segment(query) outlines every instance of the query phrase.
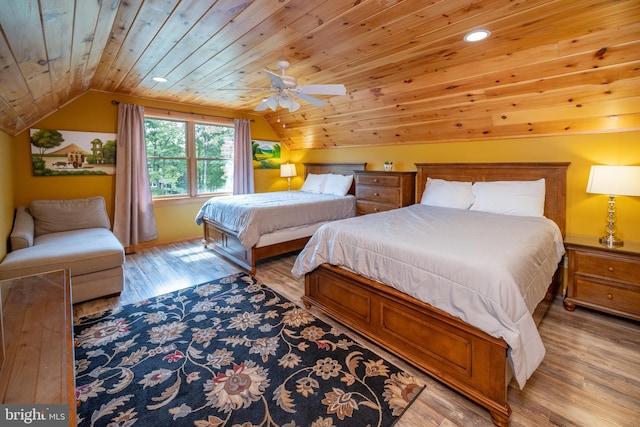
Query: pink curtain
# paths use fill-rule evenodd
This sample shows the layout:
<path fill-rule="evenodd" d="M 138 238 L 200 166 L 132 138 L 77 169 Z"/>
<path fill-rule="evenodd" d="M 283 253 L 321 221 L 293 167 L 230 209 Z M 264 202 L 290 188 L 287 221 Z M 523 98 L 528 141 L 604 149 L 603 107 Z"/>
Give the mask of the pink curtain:
<path fill-rule="evenodd" d="M 114 224 L 113 232 L 125 247 L 135 247 L 138 243 L 152 240 L 158 237 L 148 176 L 144 128 L 144 108 L 140 106 L 120 103 L 118 108 L 117 150 L 116 157 L 116 178 Z"/>
<path fill-rule="evenodd" d="M 254 188 L 253 157 L 252 144 L 249 119 L 234 119 L 235 130 L 234 153 L 234 171 L 233 194 L 246 194 L 255 192 Z"/>

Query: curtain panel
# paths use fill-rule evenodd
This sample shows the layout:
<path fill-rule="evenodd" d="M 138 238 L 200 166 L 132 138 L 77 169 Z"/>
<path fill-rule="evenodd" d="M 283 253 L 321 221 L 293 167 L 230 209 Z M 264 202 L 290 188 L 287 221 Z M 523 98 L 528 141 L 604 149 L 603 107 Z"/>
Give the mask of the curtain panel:
<path fill-rule="evenodd" d="M 113 232 L 125 247 L 134 247 L 139 243 L 153 240 L 158 237 L 148 173 L 144 128 L 144 110 L 142 106 L 120 103 L 118 107 L 118 116 L 115 201 L 114 224 Z"/>
<path fill-rule="evenodd" d="M 254 185 L 253 154 L 250 127 L 250 121 L 246 119 L 234 119 L 235 133 L 234 150 L 234 171 L 233 194 L 249 194 L 255 192 Z"/>

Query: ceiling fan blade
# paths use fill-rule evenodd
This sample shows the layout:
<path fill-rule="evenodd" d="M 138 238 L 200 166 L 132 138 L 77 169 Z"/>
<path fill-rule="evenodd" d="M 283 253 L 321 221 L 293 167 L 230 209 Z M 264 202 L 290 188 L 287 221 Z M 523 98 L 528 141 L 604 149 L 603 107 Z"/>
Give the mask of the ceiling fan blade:
<path fill-rule="evenodd" d="M 286 85 L 282 78 L 279 75 L 272 72 L 268 70 L 264 70 L 265 74 L 267 75 L 271 82 L 272 87 L 280 89 L 282 89 L 286 88 Z"/>
<path fill-rule="evenodd" d="M 215 90 L 220 91 L 246 91 L 244 92 L 251 91 L 271 91 L 274 89 L 270 88 L 257 88 L 247 87 L 245 88 L 218 88 Z"/>
<path fill-rule="evenodd" d="M 274 112 L 277 108 L 278 104 L 278 94 L 273 94 L 266 99 L 257 106 L 254 110 L 255 111 L 263 111 L 269 108 L 273 110 Z"/>
<path fill-rule="evenodd" d="M 295 95 L 296 97 L 312 104 L 316 106 L 322 106 L 326 104 L 326 102 L 317 98 L 308 95 L 303 93 L 299 93 Z"/>
<path fill-rule="evenodd" d="M 299 85 L 298 88 L 299 93 L 305 94 L 318 95 L 346 95 L 346 89 L 344 85 L 340 84 L 324 84 L 322 85 Z"/>

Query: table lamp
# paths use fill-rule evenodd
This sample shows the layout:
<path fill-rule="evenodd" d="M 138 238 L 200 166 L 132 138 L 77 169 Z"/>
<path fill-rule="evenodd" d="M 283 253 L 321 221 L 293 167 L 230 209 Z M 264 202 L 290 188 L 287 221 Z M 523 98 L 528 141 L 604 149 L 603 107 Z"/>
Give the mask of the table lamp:
<path fill-rule="evenodd" d="M 298 176 L 297 175 L 295 164 L 285 163 L 287 164 L 281 164 L 280 169 L 280 176 L 282 177 L 286 177 L 288 180 L 288 191 L 290 191 L 291 176 L 292 177 Z"/>
<path fill-rule="evenodd" d="M 599 239 L 601 244 L 610 248 L 623 246 L 623 240 L 616 236 L 615 215 L 615 197 L 620 196 L 640 196 L 640 166 L 592 166 L 586 191 L 587 193 L 608 195 L 609 199 L 608 222 L 606 229 L 607 234 Z"/>

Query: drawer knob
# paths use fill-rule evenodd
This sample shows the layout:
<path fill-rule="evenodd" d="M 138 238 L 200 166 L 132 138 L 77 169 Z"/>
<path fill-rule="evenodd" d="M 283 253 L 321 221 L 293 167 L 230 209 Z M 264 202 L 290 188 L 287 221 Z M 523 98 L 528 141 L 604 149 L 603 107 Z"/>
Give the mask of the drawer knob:
<path fill-rule="evenodd" d="M 378 179 L 376 178 L 373 180 L 376 184 L 378 181 Z"/>
<path fill-rule="evenodd" d="M 613 295 L 610 293 L 607 294 L 607 299 L 611 300 L 613 299 Z"/>
<path fill-rule="evenodd" d="M 379 196 L 379 193 L 375 192 L 374 193 L 373 192 L 374 196 Z"/>
<path fill-rule="evenodd" d="M 376 213 L 378 210 L 378 208 L 376 207 L 373 209 Z"/>
<path fill-rule="evenodd" d="M 607 268 L 608 271 L 613 273 L 614 271 L 614 267 L 610 266 Z"/>

